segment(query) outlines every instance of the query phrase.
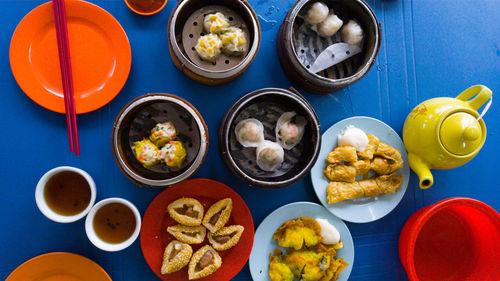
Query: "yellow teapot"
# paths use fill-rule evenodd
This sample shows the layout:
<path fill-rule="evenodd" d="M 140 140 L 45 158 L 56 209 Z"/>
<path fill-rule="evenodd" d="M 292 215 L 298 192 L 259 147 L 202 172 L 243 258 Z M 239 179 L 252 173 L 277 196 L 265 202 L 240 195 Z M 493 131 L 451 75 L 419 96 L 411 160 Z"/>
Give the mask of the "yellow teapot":
<path fill-rule="evenodd" d="M 448 169 L 460 166 L 468 162 L 479 152 L 485 141 L 487 131 L 484 122 L 477 111 L 491 97 L 492 93 L 490 89 L 482 85 L 476 85 L 467 89 L 455 98 L 441 97 L 428 100 L 421 103 L 412 110 L 406 119 L 403 130 L 403 140 L 408 152 L 408 160 L 411 168 L 419 177 L 421 189 L 429 188 L 433 183 L 433 177 L 429 169 Z"/>

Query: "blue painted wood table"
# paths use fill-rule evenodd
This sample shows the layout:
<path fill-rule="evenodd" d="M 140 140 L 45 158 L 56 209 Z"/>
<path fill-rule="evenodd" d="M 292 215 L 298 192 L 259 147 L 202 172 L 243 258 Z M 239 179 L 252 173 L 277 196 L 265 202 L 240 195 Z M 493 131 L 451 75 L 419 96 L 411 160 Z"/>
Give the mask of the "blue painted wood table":
<path fill-rule="evenodd" d="M 97 183 L 97 200 L 112 197 L 121 197 L 131 200 L 143 214 L 148 205 L 161 189 L 137 187 L 121 173 L 111 153 L 110 136 L 114 119 L 125 104 L 134 98 L 150 92 L 168 92 L 187 99 L 201 112 L 209 128 L 211 143 L 205 163 L 194 176 L 218 180 L 230 186 L 243 197 L 251 210 L 256 227 L 274 209 L 294 201 L 317 201 L 309 176 L 285 189 L 273 191 L 252 188 L 241 182 L 226 169 L 218 154 L 217 137 L 219 123 L 227 108 L 244 93 L 263 87 L 288 87 L 292 85 L 283 72 L 277 58 L 276 41 L 278 29 L 287 11 L 294 3 L 290 0 L 259 0 L 250 2 L 257 13 L 262 27 L 262 43 L 257 57 L 246 73 L 232 83 L 216 87 L 208 87 L 192 81 L 174 67 L 168 51 L 167 38 L 168 19 L 176 1 L 170 0 L 164 10 L 155 16 L 144 17 L 133 14 L 122 0 L 90 0 L 110 12 L 121 23 L 129 38 L 132 51 L 132 69 L 126 85 L 115 99 L 99 110 L 78 116 L 82 156 L 78 157 L 68 152 L 65 119 L 63 115 L 51 112 L 37 105 L 24 94 L 14 80 L 9 64 L 9 42 L 15 28 L 24 15 L 44 1 L 32 0 L 1 0 L 0 5 L 0 89 L 0 132 L 0 177 L 3 183 L 0 192 L 0 279 L 4 279 L 25 260 L 46 252 L 67 251 L 83 255 L 99 263 L 115 281 L 157 279 L 144 261 L 138 240 L 126 250 L 115 253 L 104 252 L 94 247 L 85 236 L 83 220 L 69 224 L 58 224 L 47 219 L 37 209 L 34 198 L 35 185 L 43 173 L 56 166 L 67 165 L 79 167 L 90 173 Z M 377 118 L 387 123 L 400 134 L 407 114 L 418 103 L 437 96 L 454 96 L 473 84 L 484 84 L 491 88 L 494 96 L 500 92 L 500 0 L 435 1 L 431 0 L 369 0 L 382 26 L 383 36 L 382 46 L 375 65 L 366 77 L 359 82 L 341 91 L 328 95 L 316 95 L 303 92 L 318 114 L 323 131 L 336 122 L 350 116 L 361 115 Z M 488 128 L 488 137 L 482 150 L 469 164 L 453 170 L 434 171 L 435 185 L 424 192 L 418 188 L 415 173 L 401 203 L 389 215 L 373 223 L 347 224 L 354 238 L 355 261 L 350 280 L 407 280 L 398 256 L 398 237 L 404 223 L 417 209 L 448 197 L 463 196 L 479 199 L 500 211 L 498 154 L 500 156 L 500 108 L 494 103 L 484 119 Z M 252 280 L 247 265 L 233 280 Z"/>

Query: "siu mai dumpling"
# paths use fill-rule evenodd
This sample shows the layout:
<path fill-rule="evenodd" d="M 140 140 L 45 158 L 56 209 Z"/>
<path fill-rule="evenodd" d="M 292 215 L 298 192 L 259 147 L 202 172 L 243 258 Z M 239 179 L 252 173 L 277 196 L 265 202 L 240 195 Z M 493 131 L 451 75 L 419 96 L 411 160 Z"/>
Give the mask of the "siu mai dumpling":
<path fill-rule="evenodd" d="M 208 233 L 208 239 L 209 241 L 215 249 L 221 251 L 226 250 L 236 245 L 239 241 L 244 230 L 244 227 L 240 225 L 231 225 L 233 226 L 224 227 L 214 233 Z"/>
<path fill-rule="evenodd" d="M 172 141 L 176 138 L 177 132 L 175 127 L 173 123 L 171 122 L 163 122 L 165 123 L 160 123 L 156 124 L 154 128 L 151 130 L 149 138 L 156 146 L 161 147 L 163 146 L 170 141 Z"/>
<path fill-rule="evenodd" d="M 161 274 L 167 274 L 175 272 L 181 269 L 188 264 L 191 258 L 193 251 L 190 245 L 174 240 L 169 243 L 165 249 L 163 259 L 161 270 Z"/>
<path fill-rule="evenodd" d="M 276 140 L 284 149 L 289 150 L 296 146 L 301 140 L 304 134 L 304 130 L 307 123 L 307 121 L 304 117 L 296 115 L 296 112 L 286 112 L 281 115 L 277 122 L 275 129 Z"/>
<path fill-rule="evenodd" d="M 256 153 L 256 162 L 260 169 L 271 172 L 276 170 L 281 167 L 284 160 L 284 151 L 282 146 L 275 142 L 264 140 L 257 146 Z"/>
<path fill-rule="evenodd" d="M 227 55 L 231 55 L 235 56 L 242 55 L 247 51 L 248 47 L 247 40 L 245 32 L 241 29 L 236 27 L 228 27 L 220 37 L 222 41 L 222 51 Z"/>
<path fill-rule="evenodd" d="M 203 224 L 210 232 L 215 233 L 225 225 L 229 219 L 231 214 L 232 208 L 232 198 L 227 198 L 219 201 L 213 204 L 207 211 L 203 219 Z"/>
<path fill-rule="evenodd" d="M 197 279 L 205 277 L 215 272 L 222 264 L 222 260 L 217 251 L 213 249 L 210 245 L 205 245 L 194 253 L 189 263 L 188 270 L 188 274 L 189 280 Z"/>
<path fill-rule="evenodd" d="M 229 22 L 225 15 L 219 12 L 217 12 L 213 14 L 209 14 L 205 16 L 203 25 L 204 29 L 207 33 L 220 33 L 230 26 Z"/>
<path fill-rule="evenodd" d="M 206 229 L 202 226 L 187 226 L 179 224 L 180 225 L 171 226 L 167 228 L 167 232 L 174 236 L 178 240 L 185 243 L 192 244 L 198 244 L 202 243 L 205 237 L 206 233 Z"/>
<path fill-rule="evenodd" d="M 222 42 L 218 36 L 214 34 L 206 34 L 208 35 L 201 36 L 198 40 L 195 48 L 200 58 L 207 61 L 214 63 L 221 54 Z"/>
<path fill-rule="evenodd" d="M 242 120 L 236 124 L 235 129 L 235 135 L 237 140 L 242 146 L 247 147 L 257 147 L 264 139 L 264 126 L 259 120 L 252 118 Z"/>
<path fill-rule="evenodd" d="M 197 200 L 193 198 L 180 198 L 169 204 L 167 209 L 170 215 L 175 221 L 181 224 L 189 226 L 197 226 L 201 225 L 201 222 L 203 218 L 204 209 L 201 203 Z"/>
<path fill-rule="evenodd" d="M 145 140 L 135 142 L 133 147 L 132 148 L 135 153 L 136 159 L 146 168 L 150 168 L 156 165 L 160 161 L 159 156 L 159 150 L 150 140 L 146 139 L 143 139 Z"/>
<path fill-rule="evenodd" d="M 180 168 L 182 165 L 187 154 L 185 149 L 181 142 L 179 141 L 169 141 L 167 144 L 162 147 L 159 153 L 159 157 L 167 166 L 172 167 Z"/>

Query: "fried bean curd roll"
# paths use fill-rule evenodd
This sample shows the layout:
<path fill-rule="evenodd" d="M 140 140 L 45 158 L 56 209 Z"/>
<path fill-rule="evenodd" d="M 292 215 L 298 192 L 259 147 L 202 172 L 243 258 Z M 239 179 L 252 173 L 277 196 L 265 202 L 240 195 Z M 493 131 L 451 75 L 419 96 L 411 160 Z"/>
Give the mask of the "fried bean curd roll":
<path fill-rule="evenodd" d="M 374 154 L 376 156 L 380 156 L 387 159 L 394 161 L 395 163 L 399 163 L 402 164 L 403 162 L 401 154 L 399 150 L 388 145 L 384 143 L 379 143 L 377 149 Z"/>
<path fill-rule="evenodd" d="M 331 152 L 329 153 L 326 159 L 328 163 L 334 164 L 342 162 L 354 162 L 358 160 L 355 147 L 351 146 L 341 146 L 336 148 Z"/>
<path fill-rule="evenodd" d="M 356 182 L 352 183 L 337 182 L 331 181 L 327 188 L 327 199 L 329 204 L 337 203 L 344 200 L 358 198 L 364 196 L 364 191 L 360 185 Z"/>
<path fill-rule="evenodd" d="M 318 243 L 322 241 L 321 229 L 321 225 L 314 219 L 307 217 L 302 217 L 299 219 L 286 221 L 273 235 L 274 240 L 278 241 L 279 246 L 283 247 L 292 248 L 296 250 L 302 249 L 304 246 L 309 247 L 317 245 Z"/>
<path fill-rule="evenodd" d="M 364 193 L 364 195 L 362 196 L 369 197 L 373 197 L 382 194 L 381 190 L 378 185 L 375 179 L 373 178 L 369 179 L 363 180 L 357 182 L 357 183 L 362 189 Z"/>
<path fill-rule="evenodd" d="M 370 160 L 360 160 L 353 162 L 349 163 L 349 166 L 354 167 L 356 170 L 356 176 L 359 176 L 368 173 L 368 172 L 371 168 L 370 164 Z"/>
<path fill-rule="evenodd" d="M 202 226 L 187 226 L 178 224 L 180 225 L 171 226 L 167 228 L 167 232 L 174 236 L 178 240 L 185 243 L 192 244 L 198 244 L 202 243 L 205 237 L 206 233 L 206 229 Z"/>
<path fill-rule="evenodd" d="M 203 219 L 204 209 L 201 203 L 197 200 L 193 198 L 181 198 L 176 200 L 168 205 L 168 212 L 173 219 L 177 222 L 184 225 L 191 226 L 197 226 L 201 225 L 202 217 Z"/>
<path fill-rule="evenodd" d="M 377 184 L 382 192 L 388 194 L 395 193 L 403 183 L 403 179 L 402 175 L 397 175 L 394 171 L 394 173 L 377 177 L 376 180 Z"/>
<path fill-rule="evenodd" d="M 235 246 L 239 241 L 244 230 L 244 227 L 240 225 L 234 225 L 230 226 L 224 227 L 214 233 L 208 233 L 207 237 L 209 241 L 216 250 L 223 251 L 231 248 Z"/>
<path fill-rule="evenodd" d="M 362 152 L 358 152 L 358 154 L 359 158 L 363 159 L 367 159 L 369 160 L 373 159 L 373 156 L 380 142 L 380 140 L 372 134 L 367 135 L 369 142 L 364 151 Z"/>
<path fill-rule="evenodd" d="M 156 165 L 160 161 L 159 156 L 159 150 L 149 139 L 145 139 L 141 141 L 134 142 L 132 149 L 135 153 L 136 159 L 146 168 L 150 168 Z"/>
<path fill-rule="evenodd" d="M 374 157 L 374 158 L 370 164 L 370 166 L 371 170 L 375 171 L 378 175 L 386 175 L 391 173 L 403 167 L 403 161 L 399 162 L 395 162 L 381 157 Z"/>
<path fill-rule="evenodd" d="M 205 227 L 212 233 L 216 232 L 220 229 L 226 224 L 230 217 L 232 209 L 232 198 L 227 198 L 219 201 L 213 204 L 207 211 L 204 217 L 202 222 Z"/>
<path fill-rule="evenodd" d="M 177 132 L 175 127 L 173 123 L 171 122 L 163 122 L 165 123 L 160 123 L 156 124 L 154 128 L 151 130 L 149 138 L 156 146 L 161 147 L 163 146 L 170 141 L 172 141 L 176 138 Z"/>
<path fill-rule="evenodd" d="M 222 264 L 222 260 L 218 253 L 209 245 L 205 245 L 194 253 L 189 264 L 188 269 L 188 274 L 189 280 L 197 279 L 205 277 L 215 272 Z"/>
<path fill-rule="evenodd" d="M 176 240 L 172 240 L 165 249 L 163 259 L 161 270 L 161 274 L 167 274 L 172 273 L 178 271 L 188 264 L 191 258 L 193 251 L 190 245 L 180 242 Z"/>
<path fill-rule="evenodd" d="M 356 180 L 355 179 L 357 173 L 355 167 L 339 164 L 330 164 L 332 165 L 328 165 L 324 171 L 325 176 L 331 181 L 335 181 L 352 183 Z"/>

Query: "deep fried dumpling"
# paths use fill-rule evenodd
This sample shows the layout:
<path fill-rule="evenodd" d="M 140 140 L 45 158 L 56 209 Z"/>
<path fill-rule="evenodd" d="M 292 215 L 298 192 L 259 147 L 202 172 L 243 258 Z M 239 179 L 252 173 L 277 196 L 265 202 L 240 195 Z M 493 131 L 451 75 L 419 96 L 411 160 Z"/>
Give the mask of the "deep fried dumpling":
<path fill-rule="evenodd" d="M 175 272 L 181 269 L 188 264 L 191 258 L 193 251 L 190 245 L 174 240 L 169 243 L 165 249 L 163 259 L 161 270 L 161 274 L 167 274 Z"/>
<path fill-rule="evenodd" d="M 232 198 L 227 198 L 219 201 L 213 204 L 207 211 L 202 222 L 205 227 L 212 233 L 216 232 L 220 229 L 226 224 L 230 217 L 232 209 Z"/>
<path fill-rule="evenodd" d="M 205 245 L 205 246 L 196 251 L 193 255 L 189 264 L 188 271 L 189 280 L 197 279 L 205 277 L 215 272 L 222 264 L 222 260 L 218 253 L 209 245 Z"/>
<path fill-rule="evenodd" d="M 205 237 L 206 233 L 206 229 L 202 226 L 187 226 L 178 224 L 180 225 L 171 226 L 167 228 L 167 232 L 169 233 L 177 239 L 182 242 L 190 244 L 198 244 L 202 243 Z"/>
<path fill-rule="evenodd" d="M 202 205 L 198 200 L 191 198 L 181 198 L 176 200 L 168 205 L 168 211 L 171 217 L 177 222 L 184 225 L 191 226 L 196 226 L 200 225 L 203 218 L 204 209 Z"/>
<path fill-rule="evenodd" d="M 233 226 L 223 227 L 218 231 L 214 233 L 208 233 L 208 239 L 209 241 L 215 249 L 221 251 L 229 249 L 237 244 L 244 230 L 244 227 L 240 225 L 231 225 Z"/>

